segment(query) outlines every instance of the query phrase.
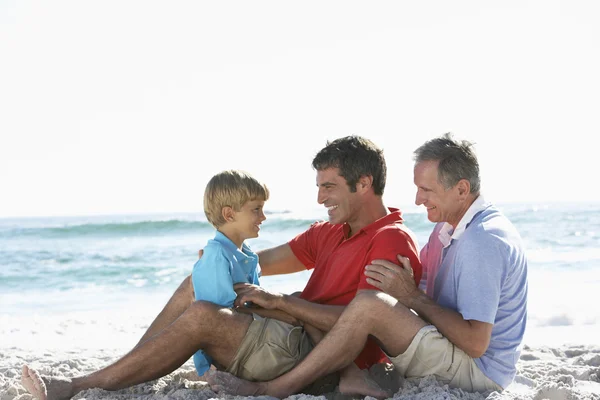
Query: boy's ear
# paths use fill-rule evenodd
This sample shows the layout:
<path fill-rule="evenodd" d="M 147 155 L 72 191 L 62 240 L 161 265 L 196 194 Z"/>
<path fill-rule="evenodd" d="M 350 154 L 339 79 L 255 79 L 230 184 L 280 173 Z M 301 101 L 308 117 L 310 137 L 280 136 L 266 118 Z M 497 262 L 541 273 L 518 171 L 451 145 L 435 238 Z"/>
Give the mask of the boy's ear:
<path fill-rule="evenodd" d="M 222 215 L 225 221 L 228 222 L 233 222 L 235 214 L 235 212 L 232 207 L 228 206 L 226 206 L 222 208 Z"/>

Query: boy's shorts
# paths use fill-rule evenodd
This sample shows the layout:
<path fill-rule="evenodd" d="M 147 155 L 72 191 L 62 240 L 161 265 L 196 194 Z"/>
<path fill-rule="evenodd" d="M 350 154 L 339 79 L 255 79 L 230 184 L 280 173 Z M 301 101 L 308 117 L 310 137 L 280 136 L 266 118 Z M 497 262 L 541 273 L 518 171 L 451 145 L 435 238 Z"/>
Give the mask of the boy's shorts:
<path fill-rule="evenodd" d="M 275 378 L 290 370 L 300 362 L 314 347 L 308 335 L 301 326 L 295 326 L 269 318 L 264 318 L 254 314 L 254 318 L 232 362 L 226 371 L 238 377 L 252 381 L 267 381 Z"/>
<path fill-rule="evenodd" d="M 423 377 L 429 375 L 434 375 L 441 381 L 451 386 L 472 392 L 482 392 L 490 390 L 502 391 L 502 388 L 486 376 L 482 372 L 471 357 L 454 345 L 446 338 L 432 325 L 428 325 L 420 329 L 405 352 L 395 357 L 388 356 L 400 374 L 408 378 L 415 377 Z"/>

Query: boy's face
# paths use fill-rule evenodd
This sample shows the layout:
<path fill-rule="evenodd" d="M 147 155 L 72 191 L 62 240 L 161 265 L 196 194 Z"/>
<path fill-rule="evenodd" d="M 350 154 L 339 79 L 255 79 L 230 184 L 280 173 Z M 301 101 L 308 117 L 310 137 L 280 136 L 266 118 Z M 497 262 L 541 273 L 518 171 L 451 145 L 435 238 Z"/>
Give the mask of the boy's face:
<path fill-rule="evenodd" d="M 239 236 L 241 240 L 258 237 L 261 223 L 266 219 L 263 209 L 265 201 L 261 200 L 251 200 L 244 204 L 239 211 L 235 211 L 234 221 L 232 222 L 231 228 L 233 228 Z"/>

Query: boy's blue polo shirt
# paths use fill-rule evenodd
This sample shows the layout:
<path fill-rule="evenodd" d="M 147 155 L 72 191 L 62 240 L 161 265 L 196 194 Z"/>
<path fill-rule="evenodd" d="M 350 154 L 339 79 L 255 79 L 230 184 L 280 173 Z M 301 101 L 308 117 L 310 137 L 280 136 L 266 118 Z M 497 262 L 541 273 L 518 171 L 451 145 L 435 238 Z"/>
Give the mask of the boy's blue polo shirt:
<path fill-rule="evenodd" d="M 237 283 L 249 283 L 259 285 L 260 267 L 258 263 L 258 256 L 244 243 L 241 250 L 227 237 L 222 233 L 218 231 L 213 239 L 209 240 L 203 250 L 203 254 L 193 267 L 192 280 L 196 300 L 208 301 L 223 307 L 232 307 L 236 296 L 233 285 Z M 203 375 L 210 367 L 213 360 L 200 349 L 194 355 L 194 362 L 198 375 Z"/>

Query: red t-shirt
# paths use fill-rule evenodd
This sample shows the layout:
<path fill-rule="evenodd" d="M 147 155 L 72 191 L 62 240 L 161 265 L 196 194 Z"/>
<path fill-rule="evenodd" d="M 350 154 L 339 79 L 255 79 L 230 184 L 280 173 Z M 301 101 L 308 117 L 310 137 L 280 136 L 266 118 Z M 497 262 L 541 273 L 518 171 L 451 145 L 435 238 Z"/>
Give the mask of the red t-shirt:
<path fill-rule="evenodd" d="M 364 267 L 376 259 L 384 259 L 397 263 L 397 253 L 409 258 L 414 272 L 415 282 L 419 283 L 422 271 L 418 255 L 418 245 L 414 235 L 402 222 L 401 212 L 397 209 L 390 208 L 391 213 L 365 227 L 351 237 L 347 238 L 350 228 L 348 224 L 333 225 L 327 222 L 314 223 L 308 230 L 292 239 L 289 244 L 296 257 L 309 269 L 314 270 L 301 296 L 304 300 L 327 305 L 347 305 L 355 296 L 358 289 L 369 289 L 380 290 L 366 282 Z M 369 368 L 371 365 L 388 360 L 385 355 L 373 340 L 368 340 L 365 348 L 354 362 L 362 369 Z"/>

